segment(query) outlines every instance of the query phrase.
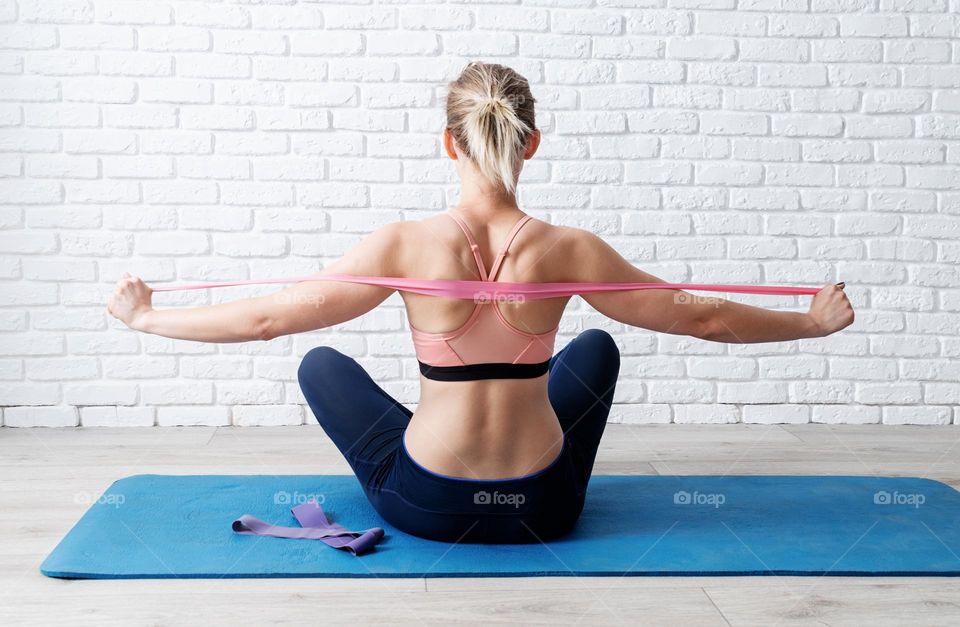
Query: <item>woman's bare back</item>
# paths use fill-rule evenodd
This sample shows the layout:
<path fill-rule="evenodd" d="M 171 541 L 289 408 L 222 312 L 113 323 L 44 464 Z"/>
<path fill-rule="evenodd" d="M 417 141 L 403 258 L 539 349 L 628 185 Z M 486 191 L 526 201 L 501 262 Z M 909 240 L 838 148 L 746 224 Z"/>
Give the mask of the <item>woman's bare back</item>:
<path fill-rule="evenodd" d="M 404 439 L 412 457 L 431 471 L 450 476 L 487 479 L 519 476 L 540 470 L 556 458 L 562 446 L 562 431 L 547 396 L 547 374 L 533 379 L 493 379 L 474 381 L 435 381 L 421 376 L 421 399 Z M 449 215 L 439 215 L 411 225 L 404 237 L 402 267 L 406 276 L 436 279 L 481 280 L 469 243 L 456 223 Z M 563 230 L 536 219 L 525 224 L 512 244 L 496 279 L 500 281 L 523 282 L 571 281 L 560 260 L 564 251 Z M 411 326 L 431 334 L 459 329 L 470 317 L 477 302 L 402 293 Z M 542 300 L 491 303 L 483 306 L 498 307 L 506 320 L 516 328 L 535 335 L 557 328 L 569 297 Z M 471 218 L 468 212 L 454 209 L 467 223 L 477 242 L 485 268 L 489 268 L 511 229 L 525 213 L 514 209 L 486 213 L 491 216 L 486 223 Z"/>

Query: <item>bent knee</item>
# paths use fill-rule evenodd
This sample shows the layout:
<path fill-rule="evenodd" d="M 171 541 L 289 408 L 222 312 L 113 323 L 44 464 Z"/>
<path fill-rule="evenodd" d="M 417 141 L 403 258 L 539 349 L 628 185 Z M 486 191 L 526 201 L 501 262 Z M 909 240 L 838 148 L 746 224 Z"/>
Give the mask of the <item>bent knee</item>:
<path fill-rule="evenodd" d="M 606 371 L 615 376 L 619 371 L 620 365 L 620 350 L 615 340 L 609 332 L 598 328 L 587 329 L 578 335 L 577 340 L 582 342 L 593 357 L 596 363 L 603 367 Z"/>
<path fill-rule="evenodd" d="M 582 339 L 584 342 L 589 344 L 591 349 L 600 352 L 616 356 L 619 359 L 620 352 L 617 343 L 610 333 L 602 329 L 596 328 L 592 328 L 581 332 L 577 338 L 578 340 Z"/>
<path fill-rule="evenodd" d="M 350 358 L 337 350 L 329 346 L 319 346 L 311 349 L 305 354 L 298 368 L 298 379 L 301 385 L 320 376 L 326 378 L 330 375 L 343 370 L 344 360 L 349 360 Z"/>

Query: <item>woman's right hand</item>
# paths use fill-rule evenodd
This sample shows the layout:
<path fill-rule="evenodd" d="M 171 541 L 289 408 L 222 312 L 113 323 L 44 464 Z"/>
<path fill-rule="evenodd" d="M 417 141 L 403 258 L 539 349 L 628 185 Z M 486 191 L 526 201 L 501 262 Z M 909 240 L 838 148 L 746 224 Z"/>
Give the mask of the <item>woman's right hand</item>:
<path fill-rule="evenodd" d="M 844 283 L 829 284 L 814 295 L 807 315 L 814 321 L 819 330 L 819 336 L 825 336 L 836 332 L 852 324 L 855 318 L 853 309 L 843 289 Z"/>
<path fill-rule="evenodd" d="M 115 291 L 108 301 L 107 312 L 134 330 L 141 330 L 138 321 L 142 319 L 144 313 L 152 309 L 151 297 L 152 291 L 139 277 L 132 276 L 125 271 L 118 282 Z"/>

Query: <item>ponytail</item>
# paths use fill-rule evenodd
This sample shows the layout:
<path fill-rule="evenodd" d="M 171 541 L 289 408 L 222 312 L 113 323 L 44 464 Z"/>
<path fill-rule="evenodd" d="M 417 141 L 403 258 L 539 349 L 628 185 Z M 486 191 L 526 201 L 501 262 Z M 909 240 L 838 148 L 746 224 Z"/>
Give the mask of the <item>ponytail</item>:
<path fill-rule="evenodd" d="M 476 165 L 484 177 L 501 185 L 508 193 L 515 194 L 517 185 L 517 170 L 528 140 L 535 128 L 533 105 L 535 101 L 524 78 L 511 69 L 501 65 L 472 62 L 464 70 L 459 78 L 451 83 L 447 100 L 448 125 L 458 146 Z"/>

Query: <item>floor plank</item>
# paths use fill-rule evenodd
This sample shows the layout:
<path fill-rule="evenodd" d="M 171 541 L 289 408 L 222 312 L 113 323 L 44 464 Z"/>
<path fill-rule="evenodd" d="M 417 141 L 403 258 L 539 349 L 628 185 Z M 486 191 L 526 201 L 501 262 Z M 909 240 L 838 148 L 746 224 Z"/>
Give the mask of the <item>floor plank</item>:
<path fill-rule="evenodd" d="M 720 586 L 708 586 L 705 590 L 731 625 L 778 625 L 782 626 L 809 625 L 853 626 L 952 625 L 960 624 L 960 588 L 954 580 L 949 579 L 921 584 L 890 583 L 856 584 L 838 583 L 832 579 L 828 581 L 812 581 L 799 585 L 791 583 L 778 585 Z"/>

